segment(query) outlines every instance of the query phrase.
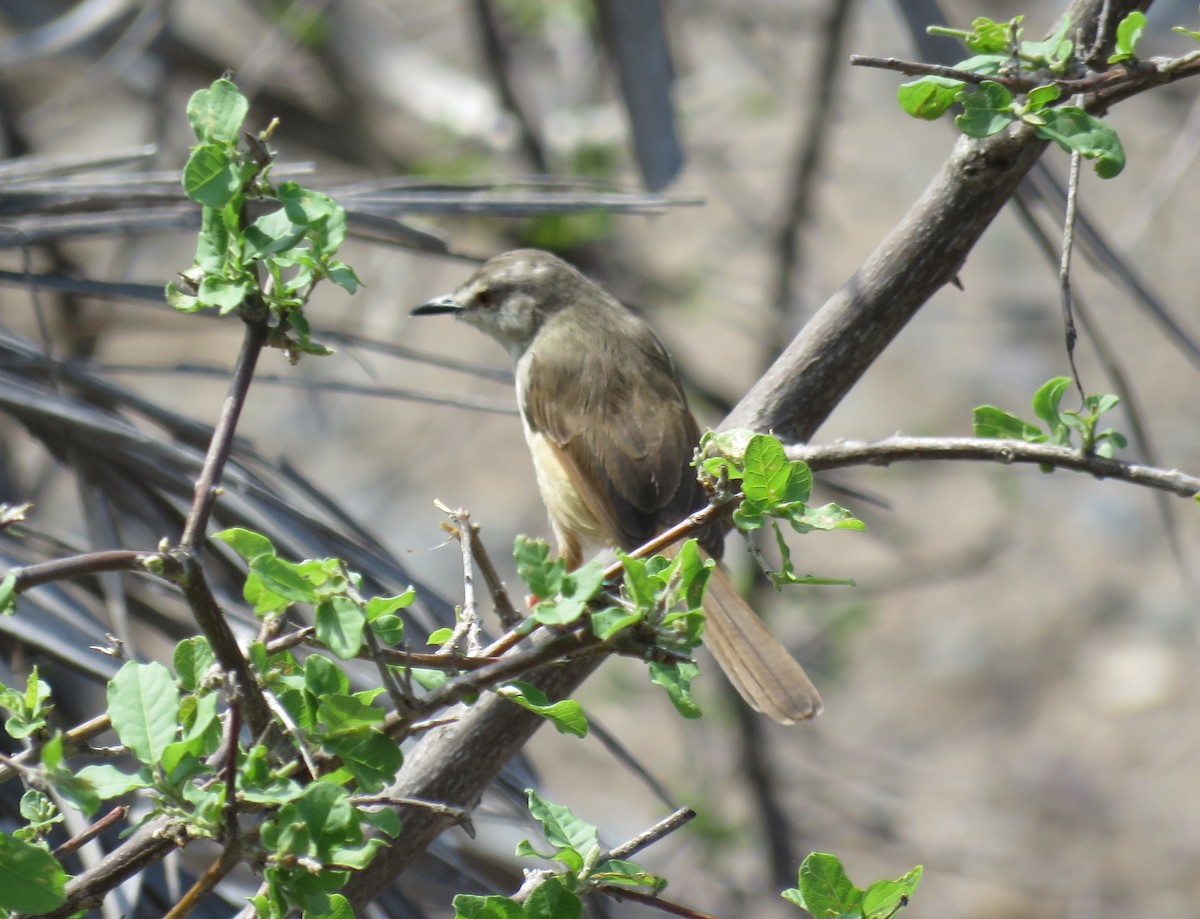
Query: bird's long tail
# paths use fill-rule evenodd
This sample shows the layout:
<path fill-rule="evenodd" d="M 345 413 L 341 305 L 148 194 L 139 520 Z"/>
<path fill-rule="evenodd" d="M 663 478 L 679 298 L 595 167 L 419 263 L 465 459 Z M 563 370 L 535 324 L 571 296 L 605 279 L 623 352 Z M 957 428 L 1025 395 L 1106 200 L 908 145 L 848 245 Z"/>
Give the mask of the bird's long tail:
<path fill-rule="evenodd" d="M 706 620 L 703 641 L 723 671 L 748 705 L 757 711 L 784 725 L 815 717 L 823 709 L 820 696 L 805 671 L 738 593 L 724 568 L 718 564 L 711 574 L 703 604 Z"/>

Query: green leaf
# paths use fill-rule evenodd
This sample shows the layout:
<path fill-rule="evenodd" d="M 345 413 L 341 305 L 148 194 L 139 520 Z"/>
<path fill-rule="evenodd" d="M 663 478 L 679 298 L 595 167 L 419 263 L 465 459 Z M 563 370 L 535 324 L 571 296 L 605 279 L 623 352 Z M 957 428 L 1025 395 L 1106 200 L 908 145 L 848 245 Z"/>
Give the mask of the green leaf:
<path fill-rule="evenodd" d="M 579 818 L 567 807 L 544 799 L 531 789 L 526 789 L 529 812 L 542 826 L 543 833 L 547 841 L 558 849 L 567 849 L 573 851 L 583 860 L 594 849 L 599 848 L 598 831 L 596 827 Z"/>
<path fill-rule="evenodd" d="M 314 653 L 305 658 L 303 671 L 305 689 L 318 699 L 331 694 L 347 694 L 349 690 L 349 678 L 335 663 L 323 655 Z"/>
<path fill-rule="evenodd" d="M 742 487 L 746 499 L 773 505 L 785 499 L 791 474 L 786 455 L 781 444 L 773 437 L 759 434 L 752 437 L 746 449 Z"/>
<path fill-rule="evenodd" d="M 242 179 L 224 146 L 210 143 L 200 145 L 193 149 L 183 170 L 182 183 L 186 193 L 191 200 L 210 208 L 222 209 L 241 191 Z"/>
<path fill-rule="evenodd" d="M 222 316 L 241 305 L 247 297 L 248 285 L 244 278 L 235 281 L 217 276 L 210 275 L 205 277 L 201 283 L 197 293 L 197 299 L 200 305 L 208 307 L 218 307 Z"/>
<path fill-rule="evenodd" d="M 187 117 L 197 138 L 202 142 L 218 141 L 235 142 L 249 107 L 248 102 L 232 81 L 218 78 L 208 89 L 195 92 L 187 104 Z"/>
<path fill-rule="evenodd" d="M 1118 25 L 1116 34 L 1115 49 L 1113 54 L 1109 56 L 1108 63 L 1115 63 L 1136 58 L 1136 47 L 1142 37 L 1147 18 L 1143 12 L 1135 10 L 1126 15 Z"/>
<path fill-rule="evenodd" d="M 1014 119 L 1011 93 L 1002 85 L 993 81 L 984 81 L 972 92 L 961 92 L 956 100 L 962 103 L 964 111 L 955 118 L 955 124 L 964 135 L 977 138 L 984 138 L 1005 129 Z"/>
<path fill-rule="evenodd" d="M 519 575 L 532 593 L 543 600 L 556 596 L 560 591 L 566 566 L 560 558 L 551 559 L 549 545 L 544 541 L 518 535 L 514 542 L 514 557 Z"/>
<path fill-rule="evenodd" d="M 1070 384 L 1069 378 L 1062 376 L 1050 379 L 1035 392 L 1032 401 L 1033 412 L 1049 427 L 1051 443 L 1062 444 L 1067 442 L 1066 427 L 1059 408 L 1063 395 Z"/>
<path fill-rule="evenodd" d="M 1045 123 L 1034 125 L 1035 132 L 1041 137 L 1055 142 L 1067 152 L 1077 152 L 1086 158 L 1094 160 L 1095 171 L 1102 178 L 1113 178 L 1123 170 L 1125 163 L 1125 154 L 1118 135 L 1109 125 L 1077 106 L 1064 105 L 1040 112 Z"/>
<path fill-rule="evenodd" d="M 1056 84 L 1047 84 L 1033 89 L 1027 95 L 1027 110 L 1032 111 L 1039 111 L 1060 97 L 1062 91 Z"/>
<path fill-rule="evenodd" d="M 964 42 L 968 48 L 978 54 L 995 54 L 1007 52 L 1012 37 L 1020 34 L 1020 24 L 1025 17 L 1018 15 L 1010 21 L 998 22 L 986 17 L 979 17 L 972 21 L 973 33 L 965 37 Z"/>
<path fill-rule="evenodd" d="M 248 255 L 255 258 L 261 258 L 290 250 L 303 240 L 307 230 L 306 226 L 292 221 L 285 210 L 281 208 L 259 218 L 250 226 L 246 228 L 245 235 Z"/>
<path fill-rule="evenodd" d="M 367 619 L 372 622 L 382 616 L 410 606 L 415 598 L 415 591 L 411 586 L 403 593 L 393 597 L 374 597 L 367 600 L 365 607 Z"/>
<path fill-rule="evenodd" d="M 698 667 L 690 662 L 650 662 L 648 666 L 651 680 L 665 689 L 676 710 L 685 718 L 692 719 L 701 717 L 702 713 L 699 707 L 692 698 L 690 691 L 690 683 L 700 672 Z"/>
<path fill-rule="evenodd" d="M 634 862 L 620 859 L 607 859 L 598 865 L 588 873 L 588 880 L 595 882 L 600 881 L 638 887 L 648 887 L 656 892 L 666 887 L 666 880 L 649 873 Z"/>
<path fill-rule="evenodd" d="M 195 636 L 180 641 L 176 647 L 173 657 L 173 665 L 177 676 L 184 689 L 190 692 L 198 690 L 204 677 L 215 662 L 215 656 L 206 638 L 202 636 Z"/>
<path fill-rule="evenodd" d="M 273 555 L 261 555 L 250 561 L 250 570 L 258 577 L 265 588 L 276 595 L 293 603 L 298 602 L 315 603 L 321 598 L 316 588 L 322 579 L 313 579 L 310 571 L 305 571 L 302 566 L 292 563 Z"/>
<path fill-rule="evenodd" d="M 366 620 L 364 611 L 349 596 L 334 596 L 316 605 L 315 614 L 315 634 L 317 639 L 325 645 L 337 656 L 346 660 L 355 658 L 362 646 L 363 638 L 363 630 Z"/>
<path fill-rule="evenodd" d="M 514 681 L 497 688 L 496 693 L 514 703 L 551 721 L 559 733 L 570 734 L 579 737 L 587 736 L 588 722 L 581 706 L 573 700 L 569 699 L 552 702 L 541 690 L 529 683 Z"/>
<path fill-rule="evenodd" d="M 643 616 L 640 612 L 617 606 L 611 606 L 598 611 L 594 611 L 590 615 L 593 633 L 603 641 L 607 641 L 622 630 L 642 620 Z"/>
<path fill-rule="evenodd" d="M 864 919 L 890 919 L 912 896 L 921 878 L 923 871 L 922 866 L 917 866 L 905 875 L 894 880 L 883 880 L 873 883 L 866 889 L 862 901 L 861 908 Z"/>
<path fill-rule="evenodd" d="M 277 554 L 274 546 L 266 536 L 244 528 L 231 528 L 215 533 L 213 537 L 226 543 L 245 560 L 251 561 L 260 556 Z"/>
<path fill-rule="evenodd" d="M 645 559 L 631 557 L 618 549 L 616 555 L 623 565 L 623 579 L 627 597 L 632 602 L 639 612 L 644 613 L 652 609 L 656 600 L 656 591 L 655 586 L 648 572 Z"/>
<path fill-rule="evenodd" d="M 365 726 L 381 723 L 385 717 L 382 710 L 364 702 L 356 696 L 338 693 L 318 698 L 318 719 L 327 726 L 331 733 L 337 733 L 357 730 Z"/>
<path fill-rule="evenodd" d="M 10 569 L 0 581 L 0 615 L 9 615 L 15 611 L 17 573 L 15 569 Z"/>
<path fill-rule="evenodd" d="M 1073 42 L 1066 37 L 1070 33 L 1071 22 L 1069 17 L 1064 16 L 1054 34 L 1049 38 L 1041 42 L 1024 41 L 1020 43 L 1020 54 L 1032 69 L 1047 68 L 1057 73 L 1061 73 L 1069 62 L 1074 49 Z"/>
<path fill-rule="evenodd" d="M 1047 439 L 1045 434 L 1037 427 L 995 406 L 985 405 L 976 407 L 973 411 L 973 427 L 975 436 L 998 439 L 1016 439 L 1034 443 L 1041 443 Z"/>
<path fill-rule="evenodd" d="M 179 696 L 177 688 L 167 668 L 156 662 L 145 664 L 129 660 L 117 673 L 109 683 L 107 693 L 109 714 L 114 728 L 121 741 L 139 761 L 151 765 L 159 761 L 166 746 L 175 741 L 179 712 Z"/>
<path fill-rule="evenodd" d="M 527 915 L 522 905 L 508 898 L 497 895 L 483 896 L 460 894 L 453 897 L 454 919 L 527 919 Z"/>
<path fill-rule="evenodd" d="M 40 914 L 54 909 L 65 902 L 65 886 L 68 875 L 56 859 L 43 847 L 17 839 L 5 833 L 0 833 L 0 909 L 23 913 Z"/>
<path fill-rule="evenodd" d="M 898 86 L 897 99 L 903 111 L 913 117 L 929 120 L 935 120 L 943 115 L 954 103 L 966 84 L 962 81 L 938 76 L 927 76 Z"/>
<path fill-rule="evenodd" d="M 322 745 L 340 757 L 344 767 L 353 775 L 355 780 L 364 791 L 372 792 L 377 791 L 393 780 L 403 761 L 403 755 L 398 745 L 379 730 L 368 728 L 328 737 Z"/>
<path fill-rule="evenodd" d="M 538 884 L 529 894 L 524 905 L 526 915 L 531 919 L 578 919 L 582 916 L 583 904 L 579 896 L 568 888 L 562 877 L 550 877 Z"/>
<path fill-rule="evenodd" d="M 837 857 L 828 853 L 812 852 L 803 860 L 799 872 L 798 888 L 784 893 L 786 898 L 812 913 L 814 919 L 834 919 L 856 913 L 860 908 L 864 892 L 850 881 Z"/>
<path fill-rule="evenodd" d="M 88 764 L 76 772 L 77 778 L 91 784 L 97 796 L 102 800 L 106 800 L 123 795 L 135 789 L 149 787 L 153 784 L 147 775 L 125 773 L 111 764 Z"/>

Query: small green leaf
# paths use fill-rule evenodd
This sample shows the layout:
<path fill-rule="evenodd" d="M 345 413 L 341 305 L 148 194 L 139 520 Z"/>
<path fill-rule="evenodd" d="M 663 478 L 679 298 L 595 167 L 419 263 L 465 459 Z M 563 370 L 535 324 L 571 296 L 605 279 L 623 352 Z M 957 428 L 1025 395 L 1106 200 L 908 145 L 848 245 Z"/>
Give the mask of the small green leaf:
<path fill-rule="evenodd" d="M 1051 433 L 1051 442 L 1057 444 L 1066 442 L 1065 423 L 1061 415 L 1059 407 L 1064 393 L 1070 384 L 1070 379 L 1062 375 L 1049 380 L 1038 389 L 1032 399 L 1032 406 L 1036 415 L 1047 425 Z"/>
<path fill-rule="evenodd" d="M 335 663 L 323 655 L 313 653 L 305 659 L 303 672 L 305 689 L 317 699 L 333 694 L 347 694 L 349 690 L 349 678 Z"/>
<path fill-rule="evenodd" d="M 231 528 L 215 533 L 213 537 L 226 543 L 245 560 L 251 561 L 260 556 L 276 554 L 274 546 L 266 536 L 244 528 Z"/>
<path fill-rule="evenodd" d="M 765 435 L 754 435 L 747 446 L 744 464 L 743 492 L 747 500 L 773 505 L 785 500 L 790 477 L 790 469 L 782 445 L 773 437 Z"/>
<path fill-rule="evenodd" d="M 1006 128 L 1014 119 L 1011 93 L 1002 85 L 993 81 L 984 81 L 972 92 L 961 92 L 956 100 L 962 103 L 964 111 L 955 118 L 955 124 L 963 134 L 971 137 L 980 138 L 988 137 Z"/>
<path fill-rule="evenodd" d="M 179 694 L 173 679 L 165 667 L 157 662 L 143 663 L 128 661 L 108 684 L 108 709 L 113 726 L 121 741 L 139 761 L 150 765 L 158 763 L 166 746 L 175 740 L 179 714 Z"/>
<path fill-rule="evenodd" d="M 985 405 L 976 407 L 973 411 L 973 427 L 975 436 L 998 439 L 1015 439 L 1033 443 L 1041 443 L 1047 439 L 1045 433 L 1035 426 L 995 406 Z"/>
<path fill-rule="evenodd" d="M 324 644 L 336 655 L 345 660 L 353 659 L 362 647 L 364 626 L 366 622 L 365 612 L 349 596 L 337 595 L 317 604 L 315 612 L 315 634 L 318 640 Z"/>
<path fill-rule="evenodd" d="M 651 681 L 661 686 L 667 693 L 676 710 L 685 718 L 692 719 L 701 717 L 702 712 L 691 696 L 690 689 L 691 682 L 700 672 L 698 667 L 690 662 L 649 662 L 649 669 Z"/>
<path fill-rule="evenodd" d="M 497 688 L 496 693 L 514 703 L 551 721 L 559 733 L 570 734 L 579 737 L 587 736 L 588 722 L 581 706 L 573 700 L 569 699 L 553 702 L 539 689 L 531 684 L 518 681 L 514 681 Z"/>
<path fill-rule="evenodd" d="M 1143 12 L 1135 10 L 1127 14 L 1118 25 L 1116 34 L 1115 49 L 1113 54 L 1109 56 L 1108 63 L 1115 63 L 1136 58 L 1136 48 L 1142 36 L 1146 22 L 1146 17 Z"/>
<path fill-rule="evenodd" d="M 206 673 L 215 662 L 215 656 L 206 638 L 202 636 L 195 636 L 180 641 L 176 647 L 173 657 L 173 664 L 176 674 L 186 691 L 195 692 L 199 687 Z"/>
<path fill-rule="evenodd" d="M 222 316 L 239 306 L 246 300 L 248 285 L 244 279 L 232 280 L 213 275 L 209 275 L 204 278 L 199 287 L 197 294 L 197 299 L 200 305 L 208 307 L 218 307 Z"/>
<path fill-rule="evenodd" d="M 1045 121 L 1042 125 L 1034 125 L 1035 132 L 1041 137 L 1053 141 L 1068 152 L 1077 152 L 1086 158 L 1094 160 L 1095 171 L 1102 178 L 1113 178 L 1123 170 L 1125 163 L 1125 154 L 1118 135 L 1109 125 L 1077 106 L 1065 105 L 1040 112 Z"/>
<path fill-rule="evenodd" d="M 561 559 L 551 559 L 549 546 L 545 541 L 533 539 L 519 535 L 514 541 L 514 557 L 519 575 L 533 594 L 542 599 L 554 597 L 561 589 L 565 566 Z"/>
<path fill-rule="evenodd" d="M 383 615 L 393 613 L 397 610 L 409 607 L 415 598 L 415 590 L 410 586 L 406 591 L 399 595 L 392 597 L 374 597 L 367 600 L 365 607 L 367 620 L 373 622 Z"/>
<path fill-rule="evenodd" d="M 591 612 L 591 620 L 593 633 L 602 640 L 607 641 L 622 630 L 642 620 L 642 613 L 615 606 L 610 606 L 602 610 Z"/>
<path fill-rule="evenodd" d="M 261 258 L 290 250 L 303 240 L 307 229 L 304 225 L 293 222 L 282 208 L 259 218 L 245 230 L 246 254 L 254 258 Z"/>
<path fill-rule="evenodd" d="M 249 107 L 248 102 L 232 81 L 218 78 L 208 89 L 194 92 L 187 106 L 187 116 L 196 136 L 201 142 L 220 141 L 233 142 L 237 140 L 238 134 Z"/>
<path fill-rule="evenodd" d="M 1048 84 L 1032 89 L 1027 96 L 1027 109 L 1031 111 L 1038 111 L 1059 98 L 1062 90 L 1055 84 Z"/>
<path fill-rule="evenodd" d="M 242 179 L 223 146 L 209 143 L 200 145 L 193 149 L 183 170 L 182 183 L 186 193 L 191 200 L 210 208 L 222 209 L 241 191 Z"/>
<path fill-rule="evenodd" d="M 905 875 L 894 880 L 883 880 L 873 883 L 866 889 L 862 901 L 861 908 L 864 919 L 890 919 L 905 903 L 911 897 L 919 883 L 923 872 L 922 866 L 917 866 Z"/>
<path fill-rule="evenodd" d="M 549 843 L 559 849 L 570 849 L 583 857 L 599 846 L 598 831 L 596 827 L 579 818 L 567 807 L 544 799 L 531 789 L 526 789 L 529 812 L 542 826 L 543 834 Z"/>
<path fill-rule="evenodd" d="M 964 81 L 936 76 L 927 76 L 898 86 L 897 99 L 903 111 L 913 117 L 929 120 L 935 120 L 943 115 L 955 102 L 959 93 L 965 88 Z"/>
<path fill-rule="evenodd" d="M 583 904 L 579 896 L 568 888 L 563 877 L 550 877 L 538 884 L 529 894 L 524 904 L 525 912 L 529 919 L 578 919 L 582 916 Z"/>
<path fill-rule="evenodd" d="M 812 852 L 803 860 L 799 872 L 798 888 L 785 893 L 785 897 L 810 912 L 815 919 L 833 919 L 857 913 L 861 905 L 864 892 L 850 881 L 837 857 L 828 853 Z M 798 893 L 798 898 L 788 897 L 787 893 Z"/>
<path fill-rule="evenodd" d="M 453 897 L 454 919 L 527 919 L 527 915 L 522 905 L 506 897 L 495 895 L 484 896 L 460 894 Z"/>
<path fill-rule="evenodd" d="M 19 913 L 39 914 L 53 910 L 65 901 L 65 884 L 69 877 L 59 862 L 43 847 L 0 833 L 0 909 Z"/>
<path fill-rule="evenodd" d="M 371 792 L 377 791 L 393 780 L 403 761 L 403 755 L 398 745 L 379 730 L 372 727 L 329 737 L 323 743 L 326 748 L 340 757 L 344 766 L 354 777 L 363 790 Z"/>
<path fill-rule="evenodd" d="M 0 581 L 0 615 L 7 615 L 13 613 L 15 608 L 17 573 L 15 569 L 10 569 Z"/>
<path fill-rule="evenodd" d="M 1007 22 L 998 22 L 986 17 L 979 17 L 972 21 L 973 33 L 965 38 L 964 42 L 969 49 L 978 54 L 994 54 L 1006 52 L 1013 36 L 1019 36 L 1021 23 L 1024 17 L 1019 15 Z"/>
<path fill-rule="evenodd" d="M 149 787 L 153 784 L 146 775 L 125 773 L 111 764 L 88 764 L 77 771 L 76 777 L 91 784 L 99 799 L 106 800 L 123 795 L 135 789 Z"/>

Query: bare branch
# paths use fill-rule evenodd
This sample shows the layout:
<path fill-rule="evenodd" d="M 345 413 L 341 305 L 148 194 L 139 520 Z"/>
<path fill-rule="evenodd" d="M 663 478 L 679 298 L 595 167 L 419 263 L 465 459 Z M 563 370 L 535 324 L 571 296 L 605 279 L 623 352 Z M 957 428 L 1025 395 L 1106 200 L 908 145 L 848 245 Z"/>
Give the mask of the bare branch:
<path fill-rule="evenodd" d="M 1082 453 L 1071 448 L 1003 439 L 940 437 L 910 437 L 897 435 L 883 440 L 868 442 L 843 442 L 825 445 L 789 445 L 786 449 L 789 458 L 803 460 L 815 471 L 862 465 L 888 465 L 894 462 L 962 460 L 983 461 L 1004 464 L 1032 464 L 1089 473 L 1097 478 L 1109 478 L 1192 498 L 1200 493 L 1200 478 L 1175 470 L 1170 470 Z"/>

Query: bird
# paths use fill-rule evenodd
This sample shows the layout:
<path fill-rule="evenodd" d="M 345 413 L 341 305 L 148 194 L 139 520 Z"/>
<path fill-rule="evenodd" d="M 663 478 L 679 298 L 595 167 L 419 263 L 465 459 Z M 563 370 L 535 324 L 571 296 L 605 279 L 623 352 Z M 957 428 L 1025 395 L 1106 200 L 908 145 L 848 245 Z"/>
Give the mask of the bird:
<path fill-rule="evenodd" d="M 491 257 L 452 293 L 421 304 L 410 312 L 416 316 L 450 314 L 486 333 L 504 347 L 513 363 L 518 407 L 537 482 L 562 557 L 570 570 L 606 547 L 631 551 L 708 504 L 708 498 L 691 465 L 700 434 L 671 357 L 648 323 L 576 268 L 548 251 L 520 248 Z M 704 644 L 748 706 L 782 724 L 794 724 L 819 714 L 823 703 L 805 671 L 738 593 L 724 568 L 718 564 L 711 573 L 704 599 Z M 725 533 L 711 526 L 697 537 L 706 555 L 721 558 Z"/>

